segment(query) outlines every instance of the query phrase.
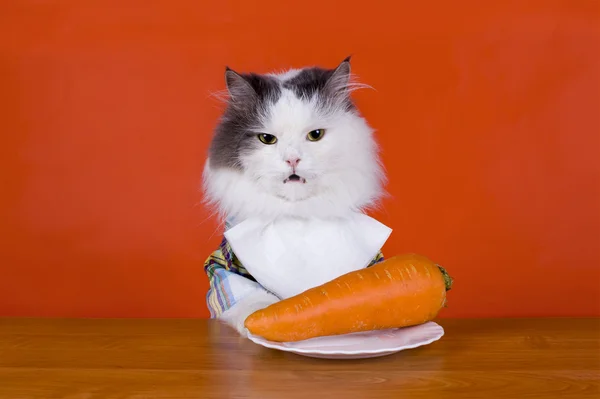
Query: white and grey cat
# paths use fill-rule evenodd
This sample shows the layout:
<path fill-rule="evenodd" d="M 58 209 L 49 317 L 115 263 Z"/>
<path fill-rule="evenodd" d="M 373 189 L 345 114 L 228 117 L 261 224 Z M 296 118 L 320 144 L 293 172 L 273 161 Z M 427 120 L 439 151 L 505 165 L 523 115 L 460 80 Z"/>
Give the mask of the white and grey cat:
<path fill-rule="evenodd" d="M 203 176 L 204 189 L 207 202 L 222 218 L 239 222 L 251 218 L 260 218 L 267 221 L 284 218 L 329 219 L 363 212 L 376 204 L 383 194 L 385 176 L 373 130 L 358 111 L 351 97 L 351 91 L 364 85 L 352 82 L 350 57 L 331 70 L 313 66 L 277 74 L 242 74 L 226 68 L 225 77 L 229 97 L 226 108 L 211 142 Z M 278 300 L 276 296 L 266 290 L 259 290 L 247 295 L 224 313 L 220 318 L 242 332 L 244 319 L 251 313 Z"/>

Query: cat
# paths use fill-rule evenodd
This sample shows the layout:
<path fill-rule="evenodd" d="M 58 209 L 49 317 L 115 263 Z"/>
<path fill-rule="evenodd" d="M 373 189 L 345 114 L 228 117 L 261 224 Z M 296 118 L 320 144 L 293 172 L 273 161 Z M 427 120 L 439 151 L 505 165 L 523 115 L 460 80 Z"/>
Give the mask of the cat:
<path fill-rule="evenodd" d="M 374 132 L 360 113 L 350 94 L 355 90 L 367 86 L 354 81 L 349 57 L 332 69 L 315 66 L 293 69 L 278 73 L 240 73 L 225 67 L 225 83 L 228 96 L 225 109 L 212 137 L 203 171 L 203 187 L 206 205 L 230 226 L 252 217 L 274 220 L 278 218 L 329 218 L 342 217 L 353 212 L 363 212 L 377 205 L 384 194 L 386 178 Z M 207 301 L 212 317 L 220 319 L 245 336 L 244 320 L 251 313 L 278 301 L 278 297 L 261 286 L 237 259 L 227 241 L 223 240 L 220 248 L 211 255 L 205 265 L 210 283 Z"/>

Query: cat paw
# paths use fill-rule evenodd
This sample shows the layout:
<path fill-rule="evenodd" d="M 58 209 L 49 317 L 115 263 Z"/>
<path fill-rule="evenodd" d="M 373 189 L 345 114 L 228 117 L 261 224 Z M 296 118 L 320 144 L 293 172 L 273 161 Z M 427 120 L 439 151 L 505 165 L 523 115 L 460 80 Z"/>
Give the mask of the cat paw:
<path fill-rule="evenodd" d="M 260 292 L 259 295 L 255 295 L 245 298 L 234 305 L 220 316 L 220 320 L 221 320 L 236 330 L 242 337 L 247 338 L 248 334 L 248 331 L 245 326 L 245 321 L 247 317 L 256 311 L 265 308 L 280 300 L 272 294 Z"/>

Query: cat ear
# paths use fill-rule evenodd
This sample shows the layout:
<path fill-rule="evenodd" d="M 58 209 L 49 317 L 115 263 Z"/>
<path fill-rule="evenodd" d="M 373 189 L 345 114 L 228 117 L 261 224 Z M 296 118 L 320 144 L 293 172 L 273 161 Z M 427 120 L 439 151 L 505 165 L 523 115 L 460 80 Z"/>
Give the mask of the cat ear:
<path fill-rule="evenodd" d="M 350 62 L 351 56 L 349 56 L 345 59 L 338 65 L 329 78 L 324 88 L 331 94 L 345 96 L 349 94 L 349 86 L 348 88 L 351 73 L 351 69 Z"/>
<path fill-rule="evenodd" d="M 233 70 L 226 66 L 225 76 L 226 86 L 229 93 L 231 97 L 234 101 L 239 98 L 253 98 L 256 94 L 255 90 L 245 78 Z"/>

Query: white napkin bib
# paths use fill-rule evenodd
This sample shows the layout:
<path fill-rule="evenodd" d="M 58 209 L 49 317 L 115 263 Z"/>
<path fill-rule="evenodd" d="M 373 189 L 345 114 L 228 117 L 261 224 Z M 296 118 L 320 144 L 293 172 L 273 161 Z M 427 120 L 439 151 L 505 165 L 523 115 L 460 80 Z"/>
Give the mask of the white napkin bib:
<path fill-rule="evenodd" d="M 264 287 L 282 299 L 296 295 L 308 289 L 325 283 L 343 274 L 367 267 L 387 240 L 393 230 L 365 214 L 354 213 L 346 218 L 332 220 L 287 218 L 268 222 L 258 219 L 248 219 L 230 228 L 224 234 L 237 257 L 252 276 Z"/>

